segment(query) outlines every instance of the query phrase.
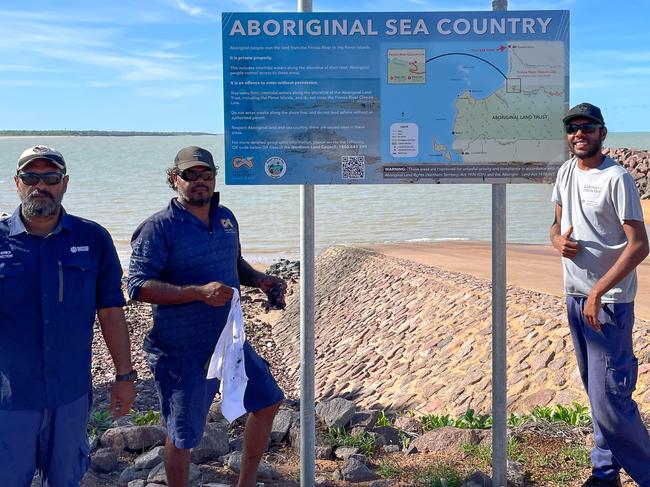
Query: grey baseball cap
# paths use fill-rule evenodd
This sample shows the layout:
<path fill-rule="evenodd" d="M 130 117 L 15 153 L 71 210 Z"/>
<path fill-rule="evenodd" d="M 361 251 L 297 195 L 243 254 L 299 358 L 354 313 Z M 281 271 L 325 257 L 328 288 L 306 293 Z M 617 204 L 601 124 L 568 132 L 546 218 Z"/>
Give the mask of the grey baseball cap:
<path fill-rule="evenodd" d="M 204 166 L 216 171 L 216 169 L 212 154 L 207 150 L 197 146 L 189 146 L 180 150 L 176 156 L 174 162 L 174 166 L 181 171 L 196 166 Z"/>
<path fill-rule="evenodd" d="M 41 145 L 39 145 L 26 149 L 20 156 L 17 165 L 17 172 L 24 168 L 27 164 L 36 159 L 45 159 L 51 162 L 65 173 L 66 171 L 66 163 L 62 154 L 58 151 L 50 147 Z"/>
<path fill-rule="evenodd" d="M 566 125 L 572 120 L 576 118 L 586 118 L 601 124 L 604 126 L 605 124 L 603 116 L 600 108 L 589 103 L 580 103 L 569 110 L 567 114 L 563 119 L 563 123 Z"/>

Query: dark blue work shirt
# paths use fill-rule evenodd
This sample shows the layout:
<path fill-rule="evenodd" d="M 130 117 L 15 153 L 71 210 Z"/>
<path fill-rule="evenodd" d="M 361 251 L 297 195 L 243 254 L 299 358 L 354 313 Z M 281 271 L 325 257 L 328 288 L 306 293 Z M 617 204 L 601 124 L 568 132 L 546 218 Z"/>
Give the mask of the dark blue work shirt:
<path fill-rule="evenodd" d="M 28 234 L 21 219 L 19 207 L 11 216 L 0 220 L 0 410 L 37 410 L 57 407 L 75 400 L 91 389 L 91 359 L 93 328 L 96 309 L 123 306 L 125 302 L 121 287 L 122 269 L 110 235 L 103 227 L 91 221 L 67 214 L 63 210 L 58 226 L 46 237 Z"/>
<path fill-rule="evenodd" d="M 140 288 L 147 280 L 155 280 L 180 286 L 189 285 L 202 285 L 216 281 L 239 289 L 238 261 L 241 257 L 238 224 L 232 212 L 227 208 L 219 205 L 219 193 L 214 193 L 211 203 L 209 227 L 189 212 L 173 198 L 167 208 L 156 213 L 142 223 L 134 232 L 131 243 L 132 249 L 129 271 L 128 291 L 130 297 L 137 300 Z M 153 326 L 144 341 L 144 350 L 158 354 L 173 355 L 212 351 L 226 322 L 230 306 L 214 307 L 200 301 L 171 305 L 152 305 L 153 315 Z"/>

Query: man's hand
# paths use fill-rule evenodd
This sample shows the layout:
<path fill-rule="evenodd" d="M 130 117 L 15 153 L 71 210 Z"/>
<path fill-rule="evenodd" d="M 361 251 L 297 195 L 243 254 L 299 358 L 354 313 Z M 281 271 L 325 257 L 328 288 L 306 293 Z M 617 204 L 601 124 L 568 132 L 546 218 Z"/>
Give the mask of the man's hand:
<path fill-rule="evenodd" d="M 227 286 L 222 283 L 214 281 L 199 287 L 199 291 L 202 301 L 214 307 L 220 307 L 225 305 L 231 301 L 233 293 L 233 288 Z"/>
<path fill-rule="evenodd" d="M 284 309 L 286 306 L 285 297 L 286 287 L 286 282 L 282 279 L 278 277 L 269 275 L 264 275 L 257 283 L 260 289 L 267 295 L 268 301 L 265 306 L 265 311 L 269 311 L 271 309 Z"/>
<path fill-rule="evenodd" d="M 114 382 L 112 386 L 111 395 L 111 400 L 110 409 L 113 420 L 126 414 L 130 410 L 136 395 L 134 382 L 121 381 L 119 382 Z"/>
<path fill-rule="evenodd" d="M 595 331 L 600 332 L 602 328 L 602 326 L 598 318 L 598 316 L 602 308 L 601 297 L 591 291 L 585 303 L 583 311 L 583 315 L 588 323 Z"/>
<path fill-rule="evenodd" d="M 562 256 L 571 259 L 575 258 L 579 251 L 579 243 L 571 238 L 571 234 L 573 230 L 573 226 L 570 226 L 564 234 L 559 235 L 555 235 L 552 242 L 554 247 L 559 251 Z"/>

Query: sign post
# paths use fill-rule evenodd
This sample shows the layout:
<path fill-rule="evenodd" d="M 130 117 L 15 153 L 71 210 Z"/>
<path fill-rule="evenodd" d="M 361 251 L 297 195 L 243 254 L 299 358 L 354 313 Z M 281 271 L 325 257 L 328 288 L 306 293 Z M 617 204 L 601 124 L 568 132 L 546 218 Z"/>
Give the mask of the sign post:
<path fill-rule="evenodd" d="M 301 487 L 313 486 L 315 465 L 314 192 L 315 184 L 492 183 L 492 320 L 493 485 L 507 485 L 506 433 L 506 183 L 550 182 L 567 156 L 561 122 L 568 103 L 569 11 L 507 11 L 507 0 L 492 0 L 493 11 L 465 12 L 339 13 L 313 13 L 311 0 L 298 0 L 298 13 L 223 13 L 223 38 L 226 183 L 248 185 L 301 184 Z"/>

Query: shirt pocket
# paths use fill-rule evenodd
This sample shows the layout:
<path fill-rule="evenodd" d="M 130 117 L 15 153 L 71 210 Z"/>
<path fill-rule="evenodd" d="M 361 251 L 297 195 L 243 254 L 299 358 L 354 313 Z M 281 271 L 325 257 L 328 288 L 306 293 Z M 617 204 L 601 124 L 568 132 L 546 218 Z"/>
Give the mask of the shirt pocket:
<path fill-rule="evenodd" d="M 60 304 L 64 304 L 68 307 L 83 307 L 91 303 L 94 308 L 96 292 L 90 260 L 88 255 L 73 255 L 63 257 L 58 262 L 57 299 Z"/>
<path fill-rule="evenodd" d="M 23 284 L 24 265 L 20 262 L 0 262 L 0 296 L 2 305 L 6 306 L 10 306 L 15 304 L 23 298 L 26 291 Z"/>

